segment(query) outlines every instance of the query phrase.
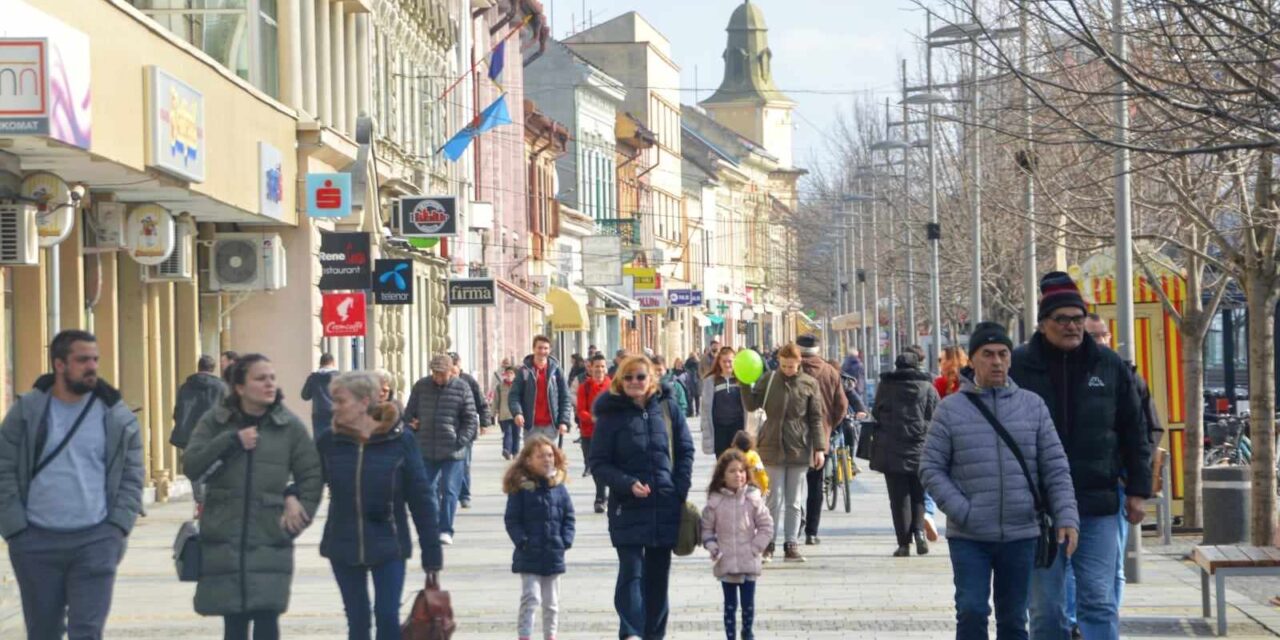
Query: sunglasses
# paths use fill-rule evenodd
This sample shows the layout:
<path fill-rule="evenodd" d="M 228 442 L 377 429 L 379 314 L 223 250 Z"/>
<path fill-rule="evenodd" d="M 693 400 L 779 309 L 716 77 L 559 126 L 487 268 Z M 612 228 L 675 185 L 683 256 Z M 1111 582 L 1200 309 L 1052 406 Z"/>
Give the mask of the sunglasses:
<path fill-rule="evenodd" d="M 623 380 L 627 382 L 637 381 L 638 382 L 645 382 L 647 379 L 647 374 L 636 374 L 632 375 L 627 375 L 623 377 Z"/>

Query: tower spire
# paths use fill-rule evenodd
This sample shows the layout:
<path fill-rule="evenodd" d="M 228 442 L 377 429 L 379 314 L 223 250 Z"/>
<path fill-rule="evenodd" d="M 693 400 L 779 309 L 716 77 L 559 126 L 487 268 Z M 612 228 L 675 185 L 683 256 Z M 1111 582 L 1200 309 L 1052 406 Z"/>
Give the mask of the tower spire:
<path fill-rule="evenodd" d="M 703 103 L 782 102 L 795 103 L 777 89 L 774 83 L 771 69 L 772 53 L 768 45 L 767 29 L 762 10 L 749 0 L 745 0 L 733 13 L 726 30 L 728 34 L 727 45 L 723 55 L 725 66 L 724 79 L 715 93 Z"/>

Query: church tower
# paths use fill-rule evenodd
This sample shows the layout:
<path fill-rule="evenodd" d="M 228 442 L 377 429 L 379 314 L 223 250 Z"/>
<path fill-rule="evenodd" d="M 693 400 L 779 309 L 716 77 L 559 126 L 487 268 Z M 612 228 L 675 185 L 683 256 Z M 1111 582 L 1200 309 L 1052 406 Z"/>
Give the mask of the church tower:
<path fill-rule="evenodd" d="M 767 30 L 762 10 L 750 0 L 745 0 L 732 14 L 727 28 L 728 42 L 723 56 L 725 65 L 724 78 L 718 90 L 700 104 L 716 121 L 764 147 L 771 154 L 778 158 L 782 168 L 793 167 L 792 135 L 792 112 L 797 104 L 776 88 L 771 71 L 772 53 L 768 45 Z"/>

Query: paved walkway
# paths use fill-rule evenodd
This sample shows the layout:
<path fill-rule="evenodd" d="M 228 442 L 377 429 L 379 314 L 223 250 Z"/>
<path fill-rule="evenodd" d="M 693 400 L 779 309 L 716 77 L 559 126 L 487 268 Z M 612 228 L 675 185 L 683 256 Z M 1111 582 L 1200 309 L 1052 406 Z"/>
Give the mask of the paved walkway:
<path fill-rule="evenodd" d="M 897 638 L 946 638 L 953 630 L 951 573 L 945 542 L 938 543 L 927 557 L 890 558 L 894 543 L 882 476 L 867 472 L 857 478 L 853 513 L 827 512 L 823 514 L 823 545 L 804 548 L 809 563 L 769 565 L 759 584 L 757 626 L 760 637 L 798 639 Z M 452 592 L 460 640 L 512 638 L 520 585 L 510 571 L 511 547 L 502 525 L 503 498 L 498 480 L 504 466 L 499 453 L 499 439 L 493 430 L 477 444 L 473 473 L 476 494 L 472 509 L 459 512 L 457 543 L 446 549 L 445 587 Z M 193 615 L 191 605 L 194 585 L 175 581 L 170 557 L 172 540 L 179 523 L 191 512 L 189 501 L 154 506 L 136 529 L 119 577 L 107 638 L 218 638 L 222 622 Z M 570 571 L 561 581 L 561 638 L 599 640 L 617 636 L 611 595 L 616 574 L 615 555 L 608 542 L 604 517 L 590 512 L 592 483 L 581 476 L 580 449 L 575 444 L 569 451 L 574 479 L 570 484 L 579 512 L 577 543 L 568 556 Z M 1123 637 L 1170 638 L 1213 636 L 1210 624 L 1199 617 L 1200 600 L 1197 575 L 1182 562 L 1154 553 L 1147 555 L 1143 584 L 1128 587 L 1123 612 Z M 322 522 L 301 536 L 291 609 L 281 623 L 286 638 L 345 638 L 345 622 L 340 598 L 327 563 L 317 554 Z M 671 638 L 721 638 L 719 591 L 703 551 L 673 563 Z M 1236 595 L 1229 614 L 1232 638 L 1275 637 L 1240 607 L 1265 620 L 1275 611 Z M 710 460 L 699 456 L 695 478 L 695 501 L 705 485 Z M 411 568 L 404 598 L 409 603 L 422 578 L 421 571 Z"/>

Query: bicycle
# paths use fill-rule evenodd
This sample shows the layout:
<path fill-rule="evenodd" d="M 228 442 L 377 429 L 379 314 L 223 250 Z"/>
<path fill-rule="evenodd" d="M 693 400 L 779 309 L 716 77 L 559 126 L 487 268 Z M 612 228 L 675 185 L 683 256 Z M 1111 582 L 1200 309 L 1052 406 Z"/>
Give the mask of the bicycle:
<path fill-rule="evenodd" d="M 851 512 L 851 504 L 852 482 L 856 472 L 852 448 L 845 442 L 843 425 L 833 431 L 830 442 L 829 453 L 824 463 L 823 472 L 823 490 L 826 495 L 827 510 L 834 511 L 838 501 L 838 494 L 843 492 L 843 505 L 846 513 Z"/>

